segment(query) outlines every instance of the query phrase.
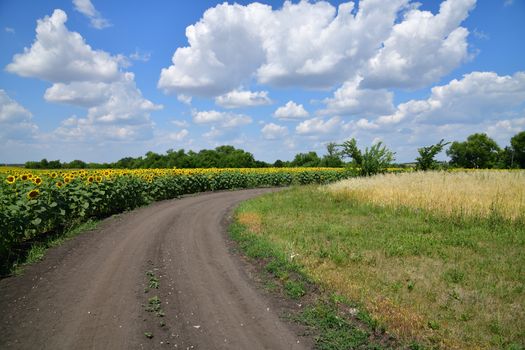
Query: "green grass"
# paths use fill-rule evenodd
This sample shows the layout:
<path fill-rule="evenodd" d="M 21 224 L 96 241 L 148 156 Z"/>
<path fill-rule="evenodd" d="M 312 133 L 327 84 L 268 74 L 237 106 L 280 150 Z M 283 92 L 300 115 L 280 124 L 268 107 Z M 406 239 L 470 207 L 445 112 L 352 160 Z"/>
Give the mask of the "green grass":
<path fill-rule="evenodd" d="M 32 243 L 26 251 L 21 251 L 18 259 L 9 269 L 10 274 L 17 275 L 21 274 L 26 266 L 37 262 L 43 259 L 48 249 L 54 247 L 61 245 L 66 241 L 84 232 L 96 229 L 101 222 L 98 220 L 90 219 L 90 220 L 74 226 L 62 232 L 57 232 L 41 239 L 38 242 Z"/>
<path fill-rule="evenodd" d="M 344 309 L 355 305 L 342 296 L 334 295 L 329 296 L 314 287 L 314 282 L 309 276 L 303 265 L 295 261 L 295 256 L 282 249 L 280 245 L 251 231 L 244 225 L 235 221 L 229 228 L 230 235 L 238 244 L 244 254 L 263 265 L 263 270 L 267 275 L 263 276 L 265 280 L 264 287 L 269 291 L 275 293 L 281 291 L 284 296 L 296 301 L 300 301 L 305 306 L 302 312 L 290 316 L 290 319 L 306 326 L 314 337 L 317 349 L 328 350 L 367 349 L 384 349 L 383 343 L 392 345 L 392 341 L 375 341 L 375 337 L 379 340 L 384 331 L 374 319 L 363 309 L 359 310 L 356 315 L 345 317 Z"/>
<path fill-rule="evenodd" d="M 429 347 L 452 348 L 487 348 L 520 349 L 525 342 L 525 228 L 522 222 L 512 222 L 499 217 L 490 217 L 484 220 L 463 218 L 452 219 L 419 210 L 383 208 L 320 191 L 315 187 L 301 187 L 259 197 L 244 203 L 237 209 L 237 225 L 251 233 L 244 243 L 249 256 L 269 261 L 272 255 L 281 256 L 281 262 L 270 264 L 269 270 L 284 279 L 288 275 L 280 266 L 290 264 L 302 272 L 305 280 L 311 280 L 365 307 L 372 317 L 407 344 L 415 341 Z M 300 297 L 299 288 L 292 283 L 288 289 L 292 296 Z"/>

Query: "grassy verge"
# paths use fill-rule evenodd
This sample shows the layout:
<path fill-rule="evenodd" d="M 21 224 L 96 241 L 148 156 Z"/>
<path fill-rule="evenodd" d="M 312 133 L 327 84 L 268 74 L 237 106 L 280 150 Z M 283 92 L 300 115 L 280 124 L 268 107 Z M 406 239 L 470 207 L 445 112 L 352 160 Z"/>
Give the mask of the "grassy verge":
<path fill-rule="evenodd" d="M 522 222 L 513 222 L 496 215 L 484 219 L 452 218 L 432 214 L 423 210 L 383 207 L 358 201 L 350 197 L 331 194 L 314 187 L 301 187 L 259 197 L 244 203 L 237 210 L 233 234 L 249 256 L 267 261 L 266 265 L 290 263 L 303 280 L 311 280 L 328 291 L 333 292 L 360 306 L 359 311 L 367 312 L 373 322 L 383 326 L 406 346 L 416 342 L 430 348 L 462 349 L 467 348 L 483 348 L 522 349 L 525 338 L 525 228 Z M 304 319 L 313 322 L 319 317 L 304 315 Z M 294 274 L 284 274 L 284 284 Z M 272 263 L 278 256 L 281 263 Z"/>
<path fill-rule="evenodd" d="M 341 295 L 320 290 L 303 266 L 295 260 L 295 256 L 280 245 L 262 236 L 253 222 L 246 222 L 246 216 L 239 215 L 245 219 L 238 220 L 231 225 L 229 229 L 230 235 L 239 245 L 242 252 L 259 264 L 266 279 L 266 288 L 274 292 L 300 303 L 304 306 L 301 312 L 289 315 L 290 319 L 307 327 L 308 333 L 314 337 L 317 349 L 326 350 L 367 349 L 388 349 L 396 347 L 394 339 L 385 334 L 384 328 L 375 320 L 358 304 L 351 302 Z"/>
<path fill-rule="evenodd" d="M 50 248 L 58 246 L 62 244 L 66 241 L 86 231 L 92 230 L 96 229 L 100 222 L 100 220 L 90 219 L 88 221 L 75 225 L 70 228 L 60 232 L 55 232 L 39 239 L 38 241 L 29 242 L 26 246 L 28 248 L 21 247 L 17 254 L 16 259 L 1 275 L 18 275 L 22 273 L 25 267 L 41 260 L 45 255 L 46 251 Z"/>

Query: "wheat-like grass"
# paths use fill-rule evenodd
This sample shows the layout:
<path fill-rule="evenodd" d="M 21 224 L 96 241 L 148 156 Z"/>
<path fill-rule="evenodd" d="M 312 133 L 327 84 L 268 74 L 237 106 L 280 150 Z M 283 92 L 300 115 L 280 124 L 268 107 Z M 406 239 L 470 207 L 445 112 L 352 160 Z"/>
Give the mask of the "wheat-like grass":
<path fill-rule="evenodd" d="M 364 201 L 376 205 L 392 207 L 405 207 L 424 210 L 449 216 L 468 217 L 480 217 L 484 218 L 494 215 L 513 220 L 525 218 L 525 171 L 503 171 L 479 170 L 477 171 L 447 172 L 423 172 L 388 174 L 344 180 L 326 187 L 328 191 L 344 195 L 360 201 Z"/>

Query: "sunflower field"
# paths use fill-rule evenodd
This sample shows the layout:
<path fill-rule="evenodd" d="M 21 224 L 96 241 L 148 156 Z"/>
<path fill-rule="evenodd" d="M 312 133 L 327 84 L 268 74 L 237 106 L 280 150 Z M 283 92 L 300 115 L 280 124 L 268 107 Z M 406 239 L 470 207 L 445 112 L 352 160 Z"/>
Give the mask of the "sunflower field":
<path fill-rule="evenodd" d="M 5 262 L 13 249 L 47 233 L 56 231 L 91 218 L 100 218 L 136 208 L 154 201 L 174 198 L 187 194 L 209 191 L 261 187 L 288 186 L 294 184 L 324 184 L 350 177 L 351 173 L 343 169 L 333 168 L 258 168 L 232 169 L 156 169 L 122 170 L 109 169 L 99 170 L 69 170 L 55 171 L 5 167 L 0 169 L 0 263 Z"/>

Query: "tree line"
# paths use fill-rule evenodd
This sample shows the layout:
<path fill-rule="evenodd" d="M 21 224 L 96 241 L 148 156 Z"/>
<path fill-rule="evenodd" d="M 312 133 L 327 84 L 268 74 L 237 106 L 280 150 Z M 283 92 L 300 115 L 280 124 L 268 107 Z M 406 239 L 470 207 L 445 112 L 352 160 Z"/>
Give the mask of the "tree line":
<path fill-rule="evenodd" d="M 212 150 L 188 151 L 181 149 L 177 151 L 170 149 L 164 155 L 149 151 L 144 157 L 126 157 L 112 163 L 89 163 L 79 160 L 63 163 L 58 160 L 52 160 L 30 161 L 25 163 L 25 168 L 36 169 L 50 169 L 73 168 L 80 169 L 113 168 L 130 169 L 153 168 L 249 168 L 272 167 L 353 167 L 357 169 L 364 175 L 370 175 L 382 171 L 387 167 L 401 164 L 394 164 L 395 154 L 380 142 L 363 150 L 359 150 L 355 138 L 339 144 L 333 142 L 326 145 L 326 154 L 321 157 L 315 152 L 297 153 L 292 161 L 277 160 L 273 164 L 258 160 L 250 153 L 232 146 L 220 146 Z M 472 134 L 464 141 L 446 142 L 442 140 L 436 144 L 423 147 L 418 149 L 419 156 L 411 166 L 415 166 L 419 170 L 426 170 L 451 167 L 466 168 L 525 168 L 525 131 L 521 131 L 512 137 L 509 146 L 502 148 L 492 139 L 483 133 Z M 450 158 L 450 162 L 438 162 L 434 158 L 449 145 L 446 153 Z"/>

